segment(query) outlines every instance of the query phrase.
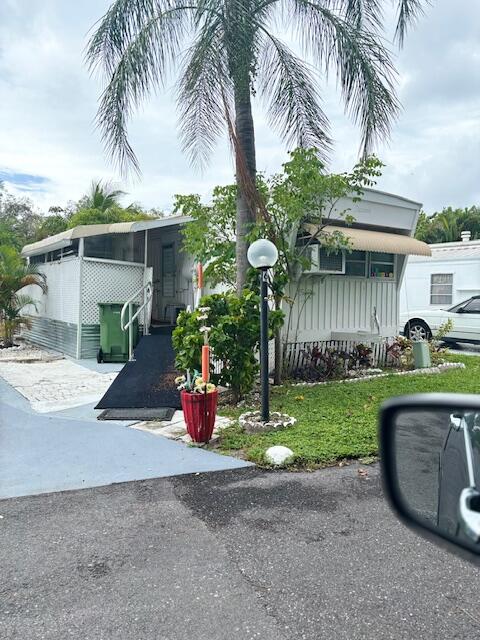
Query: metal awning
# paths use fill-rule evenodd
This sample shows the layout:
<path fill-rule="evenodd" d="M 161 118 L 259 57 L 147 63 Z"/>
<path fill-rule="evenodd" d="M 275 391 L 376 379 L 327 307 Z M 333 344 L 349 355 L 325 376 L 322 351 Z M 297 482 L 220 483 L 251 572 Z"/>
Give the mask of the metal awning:
<path fill-rule="evenodd" d="M 414 255 L 431 256 L 431 250 L 429 245 L 412 237 L 399 234 L 376 231 L 356 228 L 328 225 L 323 227 L 322 234 L 331 234 L 334 232 L 340 232 L 349 239 L 351 249 L 374 252 L 381 252 L 402 255 Z M 318 225 L 306 224 L 305 229 L 311 235 L 315 235 L 319 229 Z"/>
<path fill-rule="evenodd" d="M 187 216 L 166 216 L 168 217 L 156 219 L 140 221 L 103 224 L 81 225 L 34 243 L 25 246 L 22 250 L 22 256 L 31 256 L 53 251 L 69 246 L 73 240 L 83 238 L 107 234 L 115 234 L 136 232 L 181 224 L 184 224 L 192 219 Z"/>

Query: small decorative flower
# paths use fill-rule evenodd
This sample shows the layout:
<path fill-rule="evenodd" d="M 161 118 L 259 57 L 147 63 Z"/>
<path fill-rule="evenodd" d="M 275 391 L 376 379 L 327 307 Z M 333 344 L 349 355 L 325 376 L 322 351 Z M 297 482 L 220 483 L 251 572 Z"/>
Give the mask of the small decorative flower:
<path fill-rule="evenodd" d="M 180 385 L 186 382 L 186 377 L 183 375 L 175 378 L 175 381 L 174 381 L 176 385 Z"/>

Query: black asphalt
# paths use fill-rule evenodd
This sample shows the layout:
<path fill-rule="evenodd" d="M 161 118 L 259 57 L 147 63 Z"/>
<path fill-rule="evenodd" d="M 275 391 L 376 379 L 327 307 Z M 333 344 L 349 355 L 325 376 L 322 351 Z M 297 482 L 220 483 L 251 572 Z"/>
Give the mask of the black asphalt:
<path fill-rule="evenodd" d="M 480 576 L 476 568 L 417 537 L 394 519 L 382 498 L 377 468 L 368 466 L 368 477 L 361 477 L 355 465 L 309 473 L 263 473 L 257 468 L 128 483 L 95 489 L 0 501 L 0 634 L 2 639 L 163 640 L 216 640 L 261 638 L 271 640 L 456 638 L 471 639 L 480 636 Z"/>
<path fill-rule="evenodd" d="M 96 409 L 119 409 L 170 408 L 177 409 L 181 408 L 180 394 L 176 387 L 174 380 L 179 375 L 175 367 L 175 355 L 172 344 L 172 333 L 173 327 L 166 327 L 158 330 L 153 334 L 142 337 L 134 351 L 134 360 L 127 362 L 118 374 L 105 394 L 97 404 Z"/>

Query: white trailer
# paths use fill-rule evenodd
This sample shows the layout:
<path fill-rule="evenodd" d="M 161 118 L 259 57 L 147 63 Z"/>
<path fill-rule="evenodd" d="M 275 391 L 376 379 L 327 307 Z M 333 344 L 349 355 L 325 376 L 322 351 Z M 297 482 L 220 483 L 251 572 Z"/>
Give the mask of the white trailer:
<path fill-rule="evenodd" d="M 43 296 L 33 287 L 28 293 L 38 301 L 37 310 L 32 310 L 32 327 L 25 335 L 32 341 L 78 358 L 94 358 L 98 350 L 100 334 L 98 303 L 124 303 L 128 300 L 141 303 L 141 293 L 136 301 L 131 297 L 150 281 L 153 289 L 152 311 L 140 320 L 148 330 L 150 322 L 174 324 L 179 311 L 193 304 L 194 293 L 192 283 L 193 258 L 181 251 L 181 227 L 191 219 L 181 216 L 148 221 L 77 227 L 25 247 L 22 252 L 45 273 L 48 290 Z M 308 342 L 372 342 L 396 335 L 399 318 L 398 298 L 407 256 L 413 254 L 430 255 L 429 246 L 413 238 L 421 204 L 405 198 L 367 188 L 360 203 L 348 198 L 340 200 L 326 222 L 349 237 L 352 250 L 329 256 L 319 245 L 312 245 L 313 268 L 301 277 L 300 291 L 293 306 L 285 303 L 287 342 L 302 345 Z M 355 223 L 346 227 L 341 214 L 347 210 L 355 218 Z M 305 228 L 299 234 L 314 234 L 315 230 Z"/>
<path fill-rule="evenodd" d="M 480 240 L 469 241 L 470 234 L 465 232 L 462 241 L 429 245 L 431 250 L 431 256 L 411 256 L 408 260 L 400 293 L 400 304 L 401 314 L 410 314 L 416 310 L 429 309 L 433 310 L 448 308 L 476 295 L 480 294 Z"/>

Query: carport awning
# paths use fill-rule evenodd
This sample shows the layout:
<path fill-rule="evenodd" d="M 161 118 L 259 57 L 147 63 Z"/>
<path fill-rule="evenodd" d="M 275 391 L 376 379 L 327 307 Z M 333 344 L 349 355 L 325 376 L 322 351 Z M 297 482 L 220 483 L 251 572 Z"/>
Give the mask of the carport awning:
<path fill-rule="evenodd" d="M 382 252 L 403 255 L 414 255 L 431 256 L 431 250 L 429 245 L 412 237 L 398 234 L 347 227 L 327 225 L 323 227 L 321 234 L 331 234 L 334 232 L 340 232 L 349 239 L 351 249 L 374 252 Z M 310 235 L 314 235 L 318 233 L 319 229 L 318 225 L 306 224 L 305 228 Z"/>
<path fill-rule="evenodd" d="M 76 239 L 108 234 L 130 233 L 182 224 L 190 221 L 191 217 L 178 215 L 180 216 L 168 216 L 164 218 L 105 224 L 81 225 L 23 247 L 22 252 L 22 256 L 31 256 L 57 250 L 68 246 Z"/>

